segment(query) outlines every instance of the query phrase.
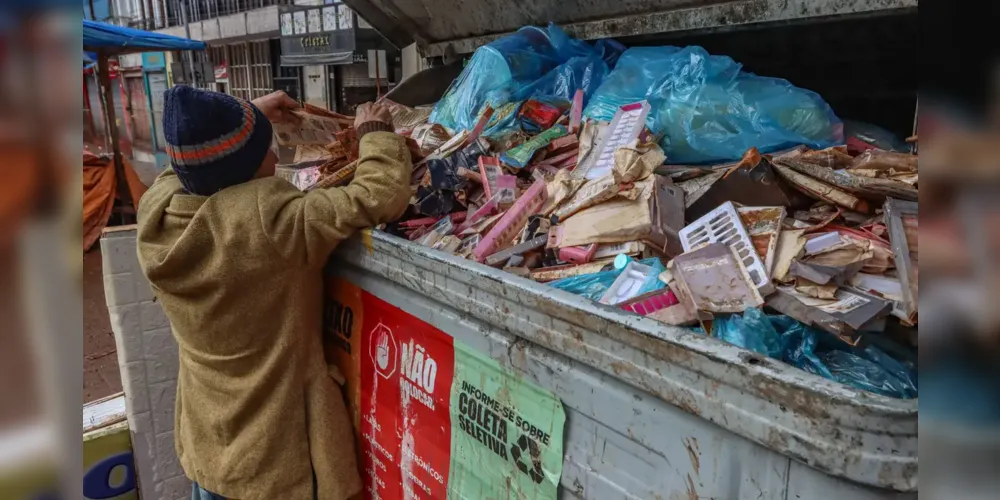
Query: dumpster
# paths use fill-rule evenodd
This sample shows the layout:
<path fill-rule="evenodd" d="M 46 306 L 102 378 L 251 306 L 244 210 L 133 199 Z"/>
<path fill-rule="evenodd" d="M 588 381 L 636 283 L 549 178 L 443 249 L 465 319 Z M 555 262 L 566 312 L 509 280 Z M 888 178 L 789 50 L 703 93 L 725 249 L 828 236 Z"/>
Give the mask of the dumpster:
<path fill-rule="evenodd" d="M 341 246 L 328 264 L 324 332 L 327 359 L 338 368 L 354 415 L 367 498 L 802 499 L 917 498 L 917 401 L 889 398 L 842 385 L 724 342 L 636 315 L 378 231 L 368 231 Z M 429 104 L 442 95 L 456 73 L 457 57 L 523 25 L 557 21 L 578 38 L 634 37 L 704 35 L 707 30 L 745 26 L 764 33 L 772 24 L 915 16 L 916 2 L 894 1 L 862 4 L 819 1 L 705 4 L 678 10 L 651 2 L 537 2 L 515 8 L 502 2 L 372 2 L 357 0 L 346 2 L 397 46 L 415 42 L 436 67 L 395 88 L 390 98 L 405 105 Z"/>

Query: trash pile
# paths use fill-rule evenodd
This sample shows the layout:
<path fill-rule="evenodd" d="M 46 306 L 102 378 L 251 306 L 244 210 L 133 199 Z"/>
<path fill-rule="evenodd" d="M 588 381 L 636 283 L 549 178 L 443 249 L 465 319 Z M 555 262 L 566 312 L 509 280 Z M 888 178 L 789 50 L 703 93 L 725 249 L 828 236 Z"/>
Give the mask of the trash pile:
<path fill-rule="evenodd" d="M 707 55 L 701 48 L 623 48 L 610 42 L 591 46 L 550 28 L 527 28 L 480 49 L 435 108 L 408 108 L 389 101 L 396 131 L 407 137 L 414 163 L 411 206 L 405 216 L 381 229 L 397 236 L 670 325 L 688 327 L 836 381 L 891 397 L 916 398 L 917 156 L 884 149 L 860 132 L 844 139 L 844 127 L 820 97 L 781 81 L 742 73 L 732 59 Z M 297 147 L 297 165 L 285 174 L 303 190 L 347 184 L 353 174 L 358 148 L 344 117 L 307 108 L 303 111 L 329 127 L 322 139 L 296 143 L 294 131 L 278 141 Z M 707 66 L 695 83 L 680 81 L 682 59 Z M 742 114 L 725 108 L 734 101 L 771 104 Z M 715 162 L 681 166 L 678 159 Z M 769 92 L 782 94 L 790 100 L 775 99 Z"/>

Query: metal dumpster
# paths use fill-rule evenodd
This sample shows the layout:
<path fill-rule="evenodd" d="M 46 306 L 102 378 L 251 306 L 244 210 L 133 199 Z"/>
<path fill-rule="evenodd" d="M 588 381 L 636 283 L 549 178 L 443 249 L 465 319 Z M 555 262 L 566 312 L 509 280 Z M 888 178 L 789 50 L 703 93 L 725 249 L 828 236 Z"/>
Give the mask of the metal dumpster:
<path fill-rule="evenodd" d="M 341 245 L 326 270 L 332 287 L 345 283 L 400 310 L 416 323 L 430 325 L 560 399 L 564 412 L 561 476 L 557 478 L 559 498 L 614 499 L 848 499 L 917 498 L 917 403 L 880 396 L 846 387 L 720 341 L 617 310 L 504 272 L 374 231 Z M 856 2 L 797 0 L 700 4 L 647 1 L 605 2 L 594 0 L 540 1 L 514 7 L 505 2 L 470 0 L 379 1 L 347 0 L 348 4 L 397 45 L 417 42 L 426 57 L 451 59 L 520 26 L 550 20 L 564 24 L 572 35 L 590 39 L 775 21 L 792 21 L 824 16 L 913 13 L 916 1 Z M 423 76 L 417 94 L 440 96 L 451 79 Z M 327 308 L 327 338 L 349 322 L 338 303 Z M 484 491 L 477 498 L 512 498 L 511 491 Z M 425 104 L 405 101 L 406 81 L 395 98 L 405 104 Z M 371 453 L 367 437 L 361 439 L 362 456 Z M 424 499 L 411 487 L 405 496 Z M 367 498 L 380 497 L 370 489 Z"/>

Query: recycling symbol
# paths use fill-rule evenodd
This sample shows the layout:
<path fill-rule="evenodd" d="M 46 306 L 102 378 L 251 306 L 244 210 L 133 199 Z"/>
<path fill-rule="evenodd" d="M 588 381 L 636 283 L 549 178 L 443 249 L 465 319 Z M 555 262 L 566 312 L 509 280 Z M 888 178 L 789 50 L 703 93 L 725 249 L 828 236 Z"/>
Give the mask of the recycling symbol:
<path fill-rule="evenodd" d="M 540 460 L 540 450 L 536 442 L 528 437 L 526 434 L 522 434 L 518 440 L 511 446 L 511 455 L 519 470 L 529 476 L 535 484 L 540 484 L 544 478 L 542 467 Z M 527 452 L 530 456 L 533 468 L 530 471 L 527 464 L 522 458 L 522 452 Z"/>

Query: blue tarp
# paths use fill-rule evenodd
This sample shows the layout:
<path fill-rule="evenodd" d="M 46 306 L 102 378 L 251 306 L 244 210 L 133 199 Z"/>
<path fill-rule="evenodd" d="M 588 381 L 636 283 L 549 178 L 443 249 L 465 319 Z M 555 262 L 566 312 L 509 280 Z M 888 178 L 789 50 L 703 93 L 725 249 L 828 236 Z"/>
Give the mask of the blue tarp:
<path fill-rule="evenodd" d="M 179 50 L 204 50 L 207 45 L 203 42 L 152 32 L 91 21 L 83 19 L 83 49 L 110 55 L 150 51 Z"/>
<path fill-rule="evenodd" d="M 83 69 L 85 70 L 95 66 L 96 62 L 97 55 L 93 53 L 84 51 L 83 54 Z"/>

